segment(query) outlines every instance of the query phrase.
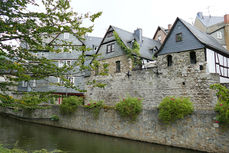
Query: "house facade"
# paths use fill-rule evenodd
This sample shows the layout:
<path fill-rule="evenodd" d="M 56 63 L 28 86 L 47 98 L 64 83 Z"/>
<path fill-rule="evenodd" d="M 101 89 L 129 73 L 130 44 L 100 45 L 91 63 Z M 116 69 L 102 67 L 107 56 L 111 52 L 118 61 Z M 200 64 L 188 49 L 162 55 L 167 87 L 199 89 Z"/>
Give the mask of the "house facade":
<path fill-rule="evenodd" d="M 154 35 L 153 39 L 160 42 L 162 44 L 164 41 L 167 35 L 170 30 L 172 25 L 170 23 L 168 26 L 168 29 L 162 28 L 164 27 L 158 26 L 158 27 Z"/>
<path fill-rule="evenodd" d="M 109 65 L 108 72 L 108 74 L 113 75 L 120 73 L 128 73 L 134 69 L 135 68 L 133 62 L 130 57 L 128 58 L 125 52 L 119 44 L 118 44 L 114 35 L 114 31 L 118 36 L 120 38 L 122 42 L 127 48 L 132 49 L 132 48 L 134 41 L 136 41 L 140 47 L 139 50 L 141 62 L 140 66 L 137 68 L 140 69 L 145 68 L 151 66 L 149 65 L 153 63 L 153 54 L 157 51 L 160 46 L 159 42 L 152 39 L 148 38 L 142 36 L 142 29 L 138 29 L 136 30 L 132 33 L 116 27 L 112 26 L 110 26 L 107 31 L 97 50 L 96 54 L 99 54 L 100 68 L 98 68 L 98 71 L 102 71 L 102 67 L 101 66 L 105 63 Z M 93 76 L 94 75 L 98 74 L 95 72 L 93 72 Z M 134 53 L 133 56 L 135 56 Z"/>
<path fill-rule="evenodd" d="M 223 16 L 204 16 L 202 12 L 198 12 L 195 21 L 194 26 L 198 28 L 199 30 L 208 34 L 212 36 L 223 46 L 228 50 L 229 50 L 229 14 L 227 14 Z"/>
<path fill-rule="evenodd" d="M 181 76 L 187 76 L 187 73 L 191 73 L 198 72 L 208 74 L 218 74 L 220 77 L 220 83 L 229 83 L 229 52 L 212 36 L 200 31 L 195 27 L 183 20 L 179 18 L 177 18 L 170 32 L 162 46 L 157 54 L 158 56 L 158 67 L 161 72 L 165 72 L 171 76 L 176 75 L 172 73 L 180 73 Z"/>
<path fill-rule="evenodd" d="M 96 37 L 86 36 L 84 40 L 82 40 L 78 39 L 75 35 L 67 33 L 61 33 L 54 36 L 54 39 L 48 39 L 45 43 L 54 47 L 54 49 L 59 49 L 60 51 L 59 53 L 47 51 L 40 51 L 36 53 L 34 53 L 34 55 L 41 58 L 44 57 L 53 61 L 54 64 L 59 67 L 68 66 L 72 66 L 78 59 L 82 52 L 76 49 L 84 46 L 91 49 L 90 51 L 85 51 L 86 59 L 85 64 L 88 64 L 91 59 L 92 59 L 90 56 L 95 53 L 101 40 L 101 38 Z M 63 82 L 61 79 L 53 76 L 50 76 L 45 79 L 39 80 L 22 81 L 19 85 L 18 87 L 18 91 L 25 92 L 32 92 L 30 91 L 37 92 L 51 92 L 54 94 L 60 95 L 57 101 L 59 103 L 63 102 L 62 101 L 62 96 L 69 95 L 79 96 L 83 96 L 83 92 L 77 91 L 71 88 L 67 88 L 62 86 L 58 86 L 57 84 L 62 84 Z M 70 82 L 74 84 L 74 86 L 81 90 L 84 90 L 85 80 L 86 73 L 79 70 L 79 67 L 75 67 L 74 69 L 66 73 L 66 77 Z M 70 43 L 71 44 L 66 46 L 66 45 L 60 40 L 63 40 Z M 70 52 L 64 52 L 64 48 L 68 48 Z"/>

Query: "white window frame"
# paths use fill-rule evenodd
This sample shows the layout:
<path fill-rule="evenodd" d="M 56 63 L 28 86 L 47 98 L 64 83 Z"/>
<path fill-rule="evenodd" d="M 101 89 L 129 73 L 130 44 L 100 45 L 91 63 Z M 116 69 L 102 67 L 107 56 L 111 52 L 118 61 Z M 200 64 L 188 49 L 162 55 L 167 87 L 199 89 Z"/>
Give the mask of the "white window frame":
<path fill-rule="evenodd" d="M 162 40 L 162 36 L 160 35 L 158 35 L 158 41 L 161 41 Z"/>
<path fill-rule="evenodd" d="M 65 63 L 67 66 L 71 66 L 71 60 L 66 60 Z"/>
<path fill-rule="evenodd" d="M 22 87 L 27 87 L 28 86 L 28 82 L 26 81 L 22 81 Z"/>
<path fill-rule="evenodd" d="M 73 85 L 75 82 L 75 77 L 67 77 L 67 78 Z"/>
<path fill-rule="evenodd" d="M 69 39 L 69 33 L 64 33 L 64 39 Z"/>
<path fill-rule="evenodd" d="M 34 87 L 36 87 L 36 80 L 32 80 L 31 82 L 31 86 Z"/>
<path fill-rule="evenodd" d="M 65 63 L 65 60 L 59 60 L 58 63 L 58 67 L 63 67 Z"/>
<path fill-rule="evenodd" d="M 217 39 L 222 39 L 222 32 L 221 31 L 217 31 L 216 36 L 217 34 Z"/>

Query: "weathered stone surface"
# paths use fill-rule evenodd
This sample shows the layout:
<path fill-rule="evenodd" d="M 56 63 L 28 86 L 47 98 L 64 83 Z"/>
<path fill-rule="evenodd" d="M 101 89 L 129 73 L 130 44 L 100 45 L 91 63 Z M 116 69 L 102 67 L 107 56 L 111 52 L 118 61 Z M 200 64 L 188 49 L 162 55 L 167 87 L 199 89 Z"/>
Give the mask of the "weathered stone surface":
<path fill-rule="evenodd" d="M 215 114 L 213 110 L 197 110 L 191 115 L 181 120 L 179 120 L 172 124 L 168 125 L 164 124 L 159 121 L 157 117 L 158 113 L 157 109 L 147 110 L 143 110 L 138 117 L 136 122 L 131 122 L 127 119 L 120 118 L 119 114 L 115 110 L 111 109 L 102 109 L 97 120 L 94 118 L 92 113 L 85 108 L 79 107 L 76 112 L 71 115 L 61 115 L 59 112 L 58 106 L 53 106 L 52 109 L 48 109 L 36 110 L 29 114 L 25 113 L 22 111 L 15 112 L 14 110 L 0 107 L 0 113 L 5 113 L 17 116 L 21 119 L 37 123 L 66 128 L 71 129 L 84 131 L 125 138 L 153 143 L 156 143 L 192 149 L 210 152 L 218 152 L 216 153 L 225 152 L 229 152 L 229 132 L 228 128 L 216 127 L 214 125 L 214 120 Z M 59 116 L 60 120 L 58 122 L 50 120 L 50 117 L 55 114 Z"/>
<path fill-rule="evenodd" d="M 206 63 L 204 60 L 204 50 L 196 50 L 197 62 L 196 64 L 190 64 L 190 52 L 184 52 L 172 54 L 173 58 L 173 65 L 169 67 L 167 65 L 167 55 L 163 55 L 158 57 L 157 62 L 157 68 L 148 69 L 148 70 L 131 71 L 131 76 L 127 77 L 127 73 L 119 73 L 106 76 L 92 76 L 88 79 L 92 80 L 94 79 L 100 82 L 106 83 L 108 85 L 104 88 L 92 88 L 89 86 L 86 87 L 87 91 L 86 96 L 86 104 L 91 100 L 104 100 L 105 104 L 110 105 L 114 105 L 121 99 L 128 95 L 139 97 L 143 98 L 143 107 L 146 109 L 150 109 L 158 106 L 162 99 L 166 96 L 181 96 L 190 97 L 191 101 L 193 101 L 195 108 L 204 109 L 212 109 L 215 105 L 217 101 L 215 94 L 215 92 L 208 88 L 212 83 L 219 83 L 219 74 L 211 74 L 207 73 L 206 67 Z M 204 69 L 200 71 L 200 65 L 203 65 Z"/>

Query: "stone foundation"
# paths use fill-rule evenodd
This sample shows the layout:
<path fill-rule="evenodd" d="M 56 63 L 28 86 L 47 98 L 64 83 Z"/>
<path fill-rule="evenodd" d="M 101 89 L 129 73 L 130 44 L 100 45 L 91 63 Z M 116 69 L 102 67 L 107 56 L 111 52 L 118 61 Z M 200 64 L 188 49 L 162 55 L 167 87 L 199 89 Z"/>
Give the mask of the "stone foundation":
<path fill-rule="evenodd" d="M 120 118 L 119 114 L 115 110 L 111 109 L 101 109 L 98 119 L 95 119 L 92 112 L 91 112 L 85 108 L 79 107 L 76 112 L 71 115 L 62 116 L 59 112 L 58 106 L 54 106 L 50 109 L 35 110 L 33 113 L 28 113 L 21 111 L 16 112 L 10 109 L 0 107 L 0 113 L 4 113 L 15 117 L 19 119 L 31 122 L 48 125 L 65 128 L 89 132 L 130 139 L 173 146 L 203 151 L 220 153 L 221 152 L 229 152 L 229 132 L 228 128 L 218 127 L 218 124 L 214 122 L 213 118 L 215 117 L 214 111 L 201 110 L 197 110 L 191 115 L 170 125 L 163 124 L 159 121 L 157 117 L 158 113 L 157 109 L 149 110 L 143 110 L 138 117 L 136 122 L 133 123 L 126 119 Z M 53 115 L 58 115 L 60 119 L 59 121 L 51 121 L 50 118 Z"/>

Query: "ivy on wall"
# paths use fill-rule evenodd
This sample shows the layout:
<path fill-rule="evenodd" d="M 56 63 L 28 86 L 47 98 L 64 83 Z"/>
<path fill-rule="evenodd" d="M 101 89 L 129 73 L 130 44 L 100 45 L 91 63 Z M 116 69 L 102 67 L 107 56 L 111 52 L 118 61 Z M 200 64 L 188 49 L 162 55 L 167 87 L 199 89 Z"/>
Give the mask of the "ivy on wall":
<path fill-rule="evenodd" d="M 126 46 L 121 39 L 117 33 L 117 32 L 114 31 L 113 33 L 116 41 L 119 46 L 121 47 L 128 57 L 129 58 L 131 58 L 134 67 L 141 64 L 140 51 L 140 47 L 136 40 L 134 40 L 133 44 L 132 49 Z"/>

